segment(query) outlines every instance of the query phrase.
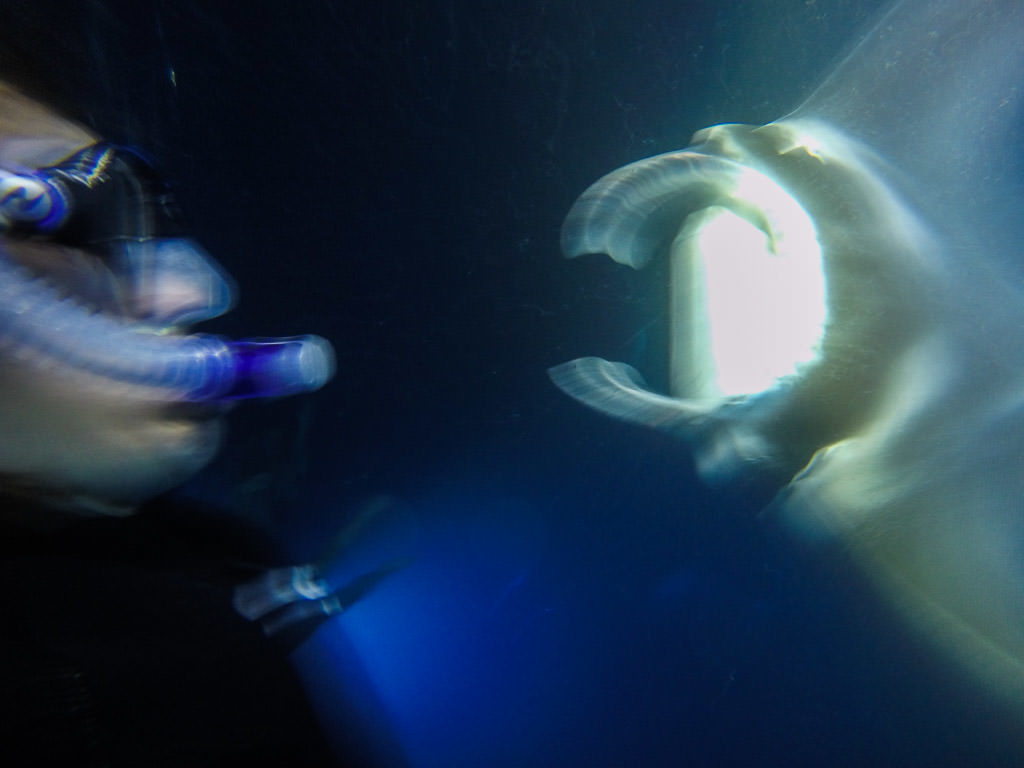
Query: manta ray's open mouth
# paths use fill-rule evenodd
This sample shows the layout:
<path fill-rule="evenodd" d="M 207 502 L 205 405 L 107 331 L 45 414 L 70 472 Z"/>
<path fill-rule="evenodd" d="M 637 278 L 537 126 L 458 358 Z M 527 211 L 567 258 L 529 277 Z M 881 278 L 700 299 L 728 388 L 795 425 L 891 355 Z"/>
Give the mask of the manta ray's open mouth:
<path fill-rule="evenodd" d="M 828 262 L 829 228 L 820 233 L 815 215 L 803 204 L 809 194 L 783 186 L 788 176 L 771 165 L 787 152 L 797 165 L 822 166 L 821 158 L 790 130 L 721 126 L 698 133 L 692 148 L 639 161 L 611 173 L 592 185 L 571 208 L 562 230 L 562 248 L 567 257 L 603 252 L 619 263 L 638 269 L 664 254 L 669 263 L 669 346 L 667 360 L 669 392 L 651 392 L 640 373 L 627 364 L 586 357 L 551 369 L 555 384 L 581 401 L 618 418 L 671 430 L 695 442 L 697 466 L 705 477 L 724 480 L 749 462 L 772 462 L 792 473 L 831 435 L 817 433 L 784 455 L 764 429 L 764 422 L 781 423 L 805 393 L 816 391 L 815 381 L 830 364 L 829 331 L 834 325 L 833 310 L 845 292 L 831 290 L 838 270 Z M 827 172 L 844 172 L 841 164 Z"/>
<path fill-rule="evenodd" d="M 818 359 L 827 316 L 827 299 L 821 249 L 810 216 L 780 184 L 758 170 L 702 152 L 697 148 L 651 158 L 615 171 L 592 186 L 575 204 L 563 225 L 562 248 L 569 258 L 598 251 L 630 267 L 642 268 L 654 255 L 667 252 L 670 263 L 670 394 L 679 399 L 704 402 L 764 392 Z"/>

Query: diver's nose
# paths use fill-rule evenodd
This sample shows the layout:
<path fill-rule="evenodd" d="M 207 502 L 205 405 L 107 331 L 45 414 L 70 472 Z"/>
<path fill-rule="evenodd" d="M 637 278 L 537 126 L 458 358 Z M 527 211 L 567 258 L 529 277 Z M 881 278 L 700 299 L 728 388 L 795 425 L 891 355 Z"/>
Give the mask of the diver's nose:
<path fill-rule="evenodd" d="M 124 291 L 127 312 L 134 318 L 156 328 L 166 329 L 185 326 L 220 316 L 234 306 L 236 290 L 234 282 L 225 270 L 196 242 L 188 238 L 150 238 L 127 240 L 113 245 L 109 260 Z"/>

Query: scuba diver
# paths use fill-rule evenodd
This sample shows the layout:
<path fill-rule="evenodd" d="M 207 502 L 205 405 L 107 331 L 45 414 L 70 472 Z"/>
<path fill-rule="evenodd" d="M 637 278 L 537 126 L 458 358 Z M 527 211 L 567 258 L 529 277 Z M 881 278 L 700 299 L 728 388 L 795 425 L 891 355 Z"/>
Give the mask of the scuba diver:
<path fill-rule="evenodd" d="M 222 440 L 224 415 L 237 400 L 277 397 L 316 390 L 333 376 L 331 345 L 317 336 L 239 341 L 190 332 L 189 325 L 230 310 L 234 289 L 228 276 L 185 232 L 171 192 L 139 151 L 110 144 L 8 85 L 0 83 L 0 573 L 4 586 L 0 633 L 0 721 L 6 764 L 109 766 L 333 765 L 334 761 L 286 656 L 329 617 L 346 609 L 393 569 L 391 565 L 338 589 L 319 573 L 336 551 L 318 564 L 274 564 L 271 544 L 162 495 L 209 463 Z"/>

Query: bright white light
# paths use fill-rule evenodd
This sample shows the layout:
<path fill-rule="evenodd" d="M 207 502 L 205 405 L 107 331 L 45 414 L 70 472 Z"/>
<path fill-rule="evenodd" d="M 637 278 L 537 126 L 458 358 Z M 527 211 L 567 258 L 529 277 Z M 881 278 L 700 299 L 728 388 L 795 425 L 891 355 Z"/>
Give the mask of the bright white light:
<path fill-rule="evenodd" d="M 786 191 L 762 174 L 751 171 L 739 176 L 733 198 L 743 202 L 744 208 L 755 207 L 766 223 L 767 233 L 726 207 L 711 207 L 694 216 L 673 248 L 674 291 L 682 292 L 680 301 L 688 303 L 683 333 L 691 334 L 677 349 L 686 357 L 674 362 L 676 372 L 688 371 L 685 388 L 688 396 L 717 397 L 753 394 L 771 388 L 778 379 L 796 374 L 800 366 L 816 359 L 827 313 L 821 254 L 809 216 Z"/>

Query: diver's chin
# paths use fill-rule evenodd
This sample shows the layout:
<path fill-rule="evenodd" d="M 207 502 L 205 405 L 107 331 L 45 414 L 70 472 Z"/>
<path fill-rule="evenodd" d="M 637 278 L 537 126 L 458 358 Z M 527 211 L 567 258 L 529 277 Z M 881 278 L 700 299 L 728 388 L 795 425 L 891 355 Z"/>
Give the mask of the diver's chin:
<path fill-rule="evenodd" d="M 225 429 L 222 406 L 184 404 L 157 398 L 156 393 L 54 365 L 43 374 L 34 362 L 0 364 L 0 431 L 6 438 L 0 442 L 0 492 L 39 506 L 79 515 L 129 515 L 147 500 L 180 484 L 207 465 L 220 447 Z"/>
<path fill-rule="evenodd" d="M 139 426 L 132 432 L 98 435 L 91 445 L 77 452 L 67 451 L 53 457 L 51 465 L 27 472 L 0 473 L 0 492 L 49 511 L 72 517 L 109 516 L 124 517 L 135 513 L 146 501 L 183 483 L 206 466 L 216 454 L 224 434 L 224 420 L 217 418 L 200 422 L 164 421 Z"/>
<path fill-rule="evenodd" d="M 216 455 L 223 441 L 226 422 L 219 416 L 185 417 L 180 414 L 170 418 L 163 414 L 149 421 L 138 422 L 124 430 L 113 430 L 99 438 L 106 453 L 98 471 L 95 466 L 86 467 L 89 476 L 76 473 L 82 502 L 93 507 L 107 507 L 119 514 L 129 514 L 145 501 L 183 483 L 205 467 Z"/>
<path fill-rule="evenodd" d="M 66 451 L 52 457 L 49 465 L 30 470 L 0 472 L 0 495 L 20 502 L 9 509 L 6 504 L 0 518 L 29 528 L 48 528 L 70 519 L 101 516 L 125 517 L 133 514 L 148 500 L 181 484 L 206 466 L 216 454 L 223 438 L 224 419 L 214 418 L 199 422 L 161 420 L 138 426 L 132 433 L 97 435 L 91 445 L 77 452 Z"/>

